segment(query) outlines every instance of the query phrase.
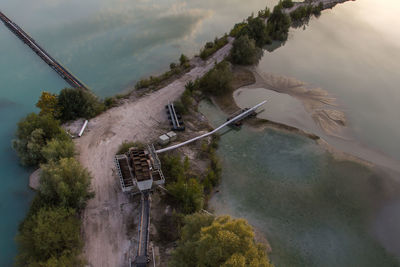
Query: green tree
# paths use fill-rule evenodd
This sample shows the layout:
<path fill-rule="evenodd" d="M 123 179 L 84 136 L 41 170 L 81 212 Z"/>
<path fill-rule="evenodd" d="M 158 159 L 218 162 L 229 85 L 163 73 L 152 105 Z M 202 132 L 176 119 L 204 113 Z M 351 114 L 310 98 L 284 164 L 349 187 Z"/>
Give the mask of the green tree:
<path fill-rule="evenodd" d="M 203 208 L 203 189 L 202 184 L 198 183 L 196 179 L 193 178 L 188 180 L 184 179 L 180 179 L 176 182 L 167 185 L 167 189 L 177 202 L 181 209 L 183 213 L 188 214 L 198 211 Z"/>
<path fill-rule="evenodd" d="M 62 112 L 60 117 L 62 121 L 66 121 L 73 120 L 79 118 L 91 118 L 98 114 L 104 110 L 104 106 L 93 94 L 86 90 L 79 88 L 64 88 L 60 93 L 58 99 L 58 104 Z"/>
<path fill-rule="evenodd" d="M 16 266 L 57 266 L 52 263 L 75 263 L 68 266 L 81 266 L 77 257 L 78 252 L 82 245 L 80 234 L 80 221 L 75 215 L 74 209 L 58 208 L 51 209 L 43 208 L 33 215 L 21 224 L 19 233 L 16 238 L 19 249 L 19 253 L 16 259 Z"/>
<path fill-rule="evenodd" d="M 163 154 L 160 158 L 162 165 L 164 175 L 167 177 L 169 182 L 173 182 L 185 178 L 185 174 L 184 167 L 181 160 L 179 156 L 173 155 Z"/>
<path fill-rule="evenodd" d="M 263 245 L 259 244 L 254 241 L 254 233 L 252 228 L 244 219 L 233 219 L 229 216 L 213 217 L 202 214 L 189 215 L 185 220 L 185 225 L 182 230 L 182 235 L 177 248 L 173 254 L 169 266 L 183 267 L 196 266 L 200 267 L 215 266 L 232 266 L 239 267 L 243 266 L 266 267 L 270 267 L 273 265 L 269 261 Z"/>
<path fill-rule="evenodd" d="M 38 102 L 37 101 L 36 107 L 40 108 L 40 115 L 50 115 L 54 117 L 54 118 L 58 118 L 60 114 L 60 109 L 58 105 L 58 95 L 43 91 L 41 95 Z"/>
<path fill-rule="evenodd" d="M 75 153 L 74 143 L 73 143 L 71 139 L 67 138 L 54 138 L 48 142 L 46 146 L 43 147 L 41 153 L 46 160 L 47 162 L 60 160 L 62 158 L 69 158 L 74 157 Z"/>
<path fill-rule="evenodd" d="M 241 28 L 241 29 L 238 35 L 239 36 L 247 35 L 250 39 L 254 39 L 258 47 L 262 47 L 270 42 L 270 38 L 268 34 L 267 26 L 265 23 L 264 19 L 263 19 L 259 17 L 254 17 L 252 16 L 247 19 L 247 25 Z"/>
<path fill-rule="evenodd" d="M 32 112 L 19 122 L 16 133 L 16 139 L 13 140 L 13 147 L 20 158 L 22 164 L 28 166 L 34 166 L 44 162 L 45 160 L 42 154 L 42 148 L 46 145 L 47 141 L 60 135 L 63 133 L 58 121 L 56 120 L 49 114 L 40 116 Z"/>
<path fill-rule="evenodd" d="M 61 206 L 75 209 L 79 211 L 85 207 L 87 200 L 94 196 L 90 189 L 90 173 L 85 169 L 73 158 L 64 158 L 56 162 L 51 161 L 47 164 L 41 165 L 42 171 L 40 181 L 40 186 L 39 191 L 42 198 L 49 204 Z"/>
<path fill-rule="evenodd" d="M 282 12 L 282 6 L 278 4 L 279 5 L 275 6 L 271 15 L 268 20 L 268 24 L 267 26 L 269 34 L 273 40 L 284 41 L 286 41 L 288 36 L 289 29 L 291 24 L 291 21 L 290 16 Z"/>
<path fill-rule="evenodd" d="M 254 40 L 249 38 L 247 35 L 243 35 L 236 39 L 233 43 L 233 47 L 231 51 L 231 55 L 233 63 L 243 65 L 250 65 L 255 64 L 258 60 L 261 54 L 261 49 L 257 47 Z"/>
<path fill-rule="evenodd" d="M 226 61 L 222 61 L 221 63 L 215 65 L 215 67 L 203 76 L 200 81 L 200 89 L 204 92 L 213 95 L 222 95 L 232 90 L 232 86 L 231 84 L 233 76 L 230 68 L 230 64 Z"/>
<path fill-rule="evenodd" d="M 188 57 L 186 55 L 182 54 L 181 55 L 179 59 L 180 63 L 181 66 L 186 65 L 184 64 L 189 62 L 189 61 Z"/>
<path fill-rule="evenodd" d="M 283 8 L 290 8 L 294 6 L 294 4 L 292 0 L 282 0 L 282 1 L 281 3 Z"/>

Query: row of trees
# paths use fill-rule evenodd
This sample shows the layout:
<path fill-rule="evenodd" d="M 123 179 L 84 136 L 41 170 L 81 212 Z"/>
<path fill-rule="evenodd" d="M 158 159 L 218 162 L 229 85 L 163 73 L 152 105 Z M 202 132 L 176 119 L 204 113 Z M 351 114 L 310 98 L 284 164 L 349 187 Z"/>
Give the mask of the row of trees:
<path fill-rule="evenodd" d="M 15 261 L 17 266 L 49 267 L 54 266 L 83 266 L 84 262 L 79 256 L 81 252 L 82 244 L 80 233 L 80 225 L 79 214 L 93 194 L 90 190 L 90 173 L 75 160 L 75 150 L 73 142 L 67 134 L 61 127 L 58 119 L 67 109 L 62 109 L 65 98 L 69 95 L 68 90 L 64 89 L 58 96 L 47 93 L 43 93 L 38 103 L 41 110 L 40 114 L 31 113 L 19 122 L 13 146 L 25 166 L 41 166 L 40 185 L 26 217 L 19 227 L 19 231 L 16 237 L 19 251 Z"/>
<path fill-rule="evenodd" d="M 88 119 L 93 117 L 105 110 L 105 105 L 92 93 L 90 91 L 78 88 L 66 88 L 61 91 L 59 95 L 46 92 L 43 92 L 39 100 L 36 105 L 40 110 L 40 115 L 49 115 L 56 119 L 60 120 L 64 122 L 77 119 L 78 118 L 86 118 Z"/>
<path fill-rule="evenodd" d="M 274 8 L 272 14 L 268 8 L 267 8 L 258 12 L 258 17 L 250 16 L 246 21 L 236 24 L 231 31 L 230 35 L 236 38 L 231 53 L 231 59 L 233 63 L 241 65 L 251 65 L 257 63 L 262 54 L 262 49 L 265 45 L 269 44 L 274 40 L 281 41 L 285 41 L 288 35 L 288 31 L 291 24 L 291 18 L 282 11 L 282 9 L 293 6 L 293 3 L 289 0 L 285 0 L 278 3 Z"/>

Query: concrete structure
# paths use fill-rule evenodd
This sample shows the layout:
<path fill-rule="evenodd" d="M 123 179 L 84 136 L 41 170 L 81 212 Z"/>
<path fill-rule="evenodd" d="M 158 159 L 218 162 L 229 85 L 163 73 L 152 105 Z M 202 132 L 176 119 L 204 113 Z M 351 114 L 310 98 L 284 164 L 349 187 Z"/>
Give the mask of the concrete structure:
<path fill-rule="evenodd" d="M 167 145 L 170 141 L 170 139 L 168 135 L 165 134 L 160 136 L 159 135 L 158 142 L 160 145 Z"/>
<path fill-rule="evenodd" d="M 175 141 L 177 138 L 177 134 L 175 132 L 171 131 L 166 134 L 169 138 L 170 140 L 171 141 Z"/>
<path fill-rule="evenodd" d="M 161 164 L 153 145 L 149 145 L 145 148 L 131 147 L 127 153 L 120 155 L 116 155 L 115 161 L 122 191 L 128 193 L 136 193 L 151 190 L 153 185 L 161 185 L 165 183 L 165 179 L 161 170 Z"/>

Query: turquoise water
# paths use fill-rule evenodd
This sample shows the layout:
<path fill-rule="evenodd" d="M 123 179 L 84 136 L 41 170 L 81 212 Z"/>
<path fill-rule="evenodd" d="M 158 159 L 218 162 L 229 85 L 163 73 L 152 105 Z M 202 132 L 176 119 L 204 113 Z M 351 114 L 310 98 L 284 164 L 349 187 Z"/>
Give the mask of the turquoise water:
<path fill-rule="evenodd" d="M 379 242 L 374 233 L 376 229 L 397 229 L 399 223 L 398 206 L 381 216 L 376 213 L 389 203 L 399 203 L 400 183 L 376 170 L 372 170 L 358 164 L 347 161 L 337 161 L 321 147 L 307 138 L 273 130 L 256 130 L 244 126 L 240 131 L 228 131 L 222 134 L 218 151 L 223 166 L 222 181 L 219 190 L 212 199 L 211 204 L 217 214 L 231 214 L 237 217 L 243 217 L 264 234 L 273 249 L 270 255 L 272 262 L 277 266 L 400 266 L 399 261 Z M 202 103 L 200 110 L 215 126 L 222 123 L 227 116 L 210 104 Z M 398 247 L 400 241 L 392 240 L 392 248 Z M 384 238 L 390 237 L 394 232 L 385 231 Z"/>
<path fill-rule="evenodd" d="M 168 0 L 146 1 L 102 0 L 90 0 L 86 1 L 72 0 L 55 1 L 1 0 L 1 11 L 17 23 L 50 53 L 101 97 L 112 95 L 125 90 L 141 77 L 165 71 L 171 62 L 177 60 L 181 53 L 193 56 L 205 42 L 228 31 L 234 23 L 243 19 L 253 12 L 265 7 L 266 1 L 261 0 L 239 1 L 190 1 Z M 16 252 L 14 240 L 18 225 L 26 212 L 33 193 L 27 186 L 29 170 L 18 165 L 16 156 L 10 146 L 16 127 L 16 122 L 28 113 L 36 110 L 34 105 L 43 90 L 57 92 L 68 85 L 60 78 L 2 24 L 0 24 L 0 118 L 1 122 L 0 137 L 0 176 L 2 180 L 0 191 L 0 212 L 2 219 L 0 226 L 0 266 L 11 266 Z M 276 0 L 267 1 L 271 4 Z"/>

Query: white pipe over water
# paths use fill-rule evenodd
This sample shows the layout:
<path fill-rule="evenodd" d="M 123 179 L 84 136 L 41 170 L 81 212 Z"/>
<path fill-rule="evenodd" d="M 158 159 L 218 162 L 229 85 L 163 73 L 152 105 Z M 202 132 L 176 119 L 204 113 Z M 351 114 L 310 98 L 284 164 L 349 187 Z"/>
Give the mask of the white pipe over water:
<path fill-rule="evenodd" d="M 83 134 L 83 133 L 87 126 L 88 122 L 88 120 L 85 120 L 85 121 L 78 135 L 80 138 Z"/>
<path fill-rule="evenodd" d="M 259 107 L 266 103 L 267 102 L 266 100 L 262 102 L 253 107 L 238 115 L 232 119 L 226 122 L 217 128 L 210 132 L 194 138 L 179 144 L 175 145 L 165 148 L 157 150 L 156 153 L 161 153 L 178 148 L 182 146 L 186 145 L 195 141 L 211 135 L 220 130 L 226 126 L 244 117 L 255 110 Z"/>

